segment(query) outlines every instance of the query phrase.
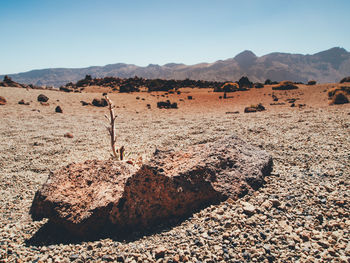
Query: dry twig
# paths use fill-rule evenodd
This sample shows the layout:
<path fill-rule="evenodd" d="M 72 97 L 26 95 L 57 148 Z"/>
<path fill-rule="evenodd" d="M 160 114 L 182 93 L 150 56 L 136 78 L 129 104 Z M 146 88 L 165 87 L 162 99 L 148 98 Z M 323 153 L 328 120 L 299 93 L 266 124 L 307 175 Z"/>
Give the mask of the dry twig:
<path fill-rule="evenodd" d="M 110 126 L 108 127 L 106 127 L 110 135 L 111 141 L 111 145 L 113 157 L 118 160 L 123 160 L 125 149 L 123 145 L 120 149 L 117 149 L 116 146 L 116 136 L 115 125 L 115 121 L 117 117 L 114 112 L 115 105 L 113 103 L 108 97 L 109 96 L 105 96 L 106 100 L 108 104 L 108 108 L 110 113 L 110 117 L 109 118 L 106 114 L 105 116 L 109 122 Z"/>

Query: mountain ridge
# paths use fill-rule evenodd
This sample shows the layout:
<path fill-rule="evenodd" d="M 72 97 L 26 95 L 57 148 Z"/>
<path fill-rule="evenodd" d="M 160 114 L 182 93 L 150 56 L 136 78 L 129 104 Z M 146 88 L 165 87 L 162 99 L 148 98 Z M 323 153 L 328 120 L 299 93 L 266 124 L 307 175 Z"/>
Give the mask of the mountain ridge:
<path fill-rule="evenodd" d="M 270 53 L 259 57 L 249 50 L 244 51 L 231 58 L 224 60 L 220 60 L 210 63 L 205 62 L 192 65 L 187 65 L 180 63 L 167 63 L 163 65 L 153 64 L 143 67 L 132 64 L 120 63 L 108 64 L 104 66 L 93 66 L 82 68 L 57 68 L 35 69 L 30 71 L 14 74 L 8 74 L 13 80 L 21 83 L 39 85 L 58 86 L 63 85 L 69 82 L 75 82 L 83 78 L 87 75 L 94 77 L 101 77 L 112 76 L 116 77 L 127 78 L 136 76 L 146 78 L 181 79 L 186 79 L 218 81 L 230 81 L 239 79 L 243 75 L 255 82 L 264 82 L 267 78 L 278 81 L 287 80 L 302 82 L 306 82 L 311 79 L 321 82 L 337 82 L 345 76 L 350 75 L 350 53 L 343 48 L 335 47 L 311 55 L 296 54 L 277 52 Z M 0 75 L 1 79 L 6 75 Z"/>

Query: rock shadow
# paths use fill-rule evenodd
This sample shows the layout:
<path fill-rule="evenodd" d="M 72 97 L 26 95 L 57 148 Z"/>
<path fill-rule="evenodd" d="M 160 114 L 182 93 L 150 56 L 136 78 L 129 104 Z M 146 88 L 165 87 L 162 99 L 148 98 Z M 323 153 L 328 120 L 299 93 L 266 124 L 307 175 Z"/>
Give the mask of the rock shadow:
<path fill-rule="evenodd" d="M 63 227 L 49 221 L 42 226 L 33 236 L 25 241 L 25 246 L 38 246 L 36 247 L 63 244 L 65 245 L 70 244 L 79 244 L 85 242 L 91 242 L 109 238 L 114 241 L 127 243 L 136 241 L 144 237 L 169 231 L 175 227 L 180 225 L 187 220 L 191 220 L 193 214 L 211 205 L 218 205 L 220 202 L 208 203 L 197 209 L 190 214 L 186 216 L 162 220 L 147 228 L 118 228 L 114 225 L 107 225 L 98 233 L 81 237 L 73 234 Z"/>

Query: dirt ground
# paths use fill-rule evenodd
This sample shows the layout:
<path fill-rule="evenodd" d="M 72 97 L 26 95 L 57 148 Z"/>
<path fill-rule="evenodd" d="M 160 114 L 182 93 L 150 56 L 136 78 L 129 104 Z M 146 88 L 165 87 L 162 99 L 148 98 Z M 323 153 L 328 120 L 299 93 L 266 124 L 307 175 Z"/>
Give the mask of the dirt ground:
<path fill-rule="evenodd" d="M 214 140 L 233 133 L 250 143 L 267 151 L 274 158 L 274 170 L 264 186 L 254 194 L 236 202 L 224 202 L 217 206 L 211 206 L 173 227 L 164 229 L 150 235 L 141 235 L 128 242 L 111 237 L 102 239 L 64 243 L 51 234 L 45 236 L 38 234 L 47 221 L 33 222 L 28 213 L 35 192 L 47 179 L 49 172 L 73 162 L 81 162 L 91 159 L 106 159 L 110 157 L 110 144 L 106 129 L 107 108 L 81 105 L 80 100 L 91 102 L 93 98 L 101 98 L 105 88 L 92 88 L 86 93 L 68 93 L 45 90 L 32 90 L 0 87 L 0 95 L 6 98 L 7 104 L 0 108 L 0 262 L 100 262 L 104 261 L 149 262 L 350 262 L 350 208 L 349 204 L 350 194 L 350 104 L 328 106 L 327 89 L 340 84 L 321 84 L 313 86 L 299 85 L 299 89 L 288 91 L 273 91 L 271 87 L 227 94 L 229 98 L 220 100 L 221 93 L 215 93 L 208 89 L 180 89 L 181 94 L 167 94 L 163 92 L 145 92 L 125 94 L 115 93 L 108 95 L 116 105 L 118 144 L 125 147 L 128 158 L 147 160 L 156 147 L 183 149 L 190 145 Z M 255 113 L 244 113 L 244 107 L 261 102 L 267 111 Z M 156 102 L 168 100 L 178 103 L 178 109 L 157 109 Z M 256 207 L 256 212 L 251 218 L 242 213 L 243 201 L 248 202 Z M 40 93 L 49 97 L 49 106 L 42 106 L 36 99 Z M 276 207 L 262 208 L 263 202 L 277 199 L 280 204 Z M 157 257 L 157 249 L 164 249 L 164 257 Z M 17 104 L 20 99 L 30 102 L 29 106 Z M 54 113 L 57 105 L 62 107 L 64 113 Z M 294 108 L 286 99 L 296 99 Z M 73 138 L 63 137 L 66 132 L 73 133 Z M 269 105 L 282 101 L 285 105 Z M 279 100 L 273 101 L 272 94 L 276 95 Z"/>

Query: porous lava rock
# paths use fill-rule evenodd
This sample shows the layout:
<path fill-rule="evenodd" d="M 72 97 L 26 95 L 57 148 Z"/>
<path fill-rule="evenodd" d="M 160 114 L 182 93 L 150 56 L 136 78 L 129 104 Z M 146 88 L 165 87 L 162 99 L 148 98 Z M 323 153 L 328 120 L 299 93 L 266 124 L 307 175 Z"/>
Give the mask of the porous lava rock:
<path fill-rule="evenodd" d="M 31 217 L 37 221 L 47 217 L 52 222 L 65 227 L 72 233 L 82 236 L 88 235 L 98 232 L 106 225 L 116 230 L 128 228 L 138 229 L 154 225 L 161 221 L 186 216 L 207 205 L 216 204 L 228 198 L 236 199 L 259 188 L 264 183 L 264 177 L 270 174 L 272 170 L 272 158 L 264 151 L 248 144 L 235 136 L 230 136 L 214 142 L 192 146 L 184 151 L 162 150 L 156 150 L 151 160 L 139 167 L 133 165 L 126 162 L 110 160 L 103 161 L 93 160 L 67 166 L 49 175 L 47 182 L 36 193 L 30 211 Z"/>

